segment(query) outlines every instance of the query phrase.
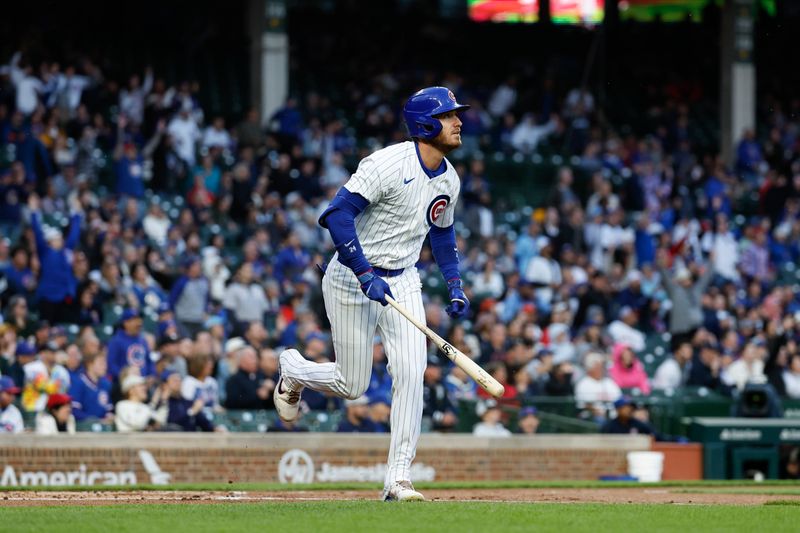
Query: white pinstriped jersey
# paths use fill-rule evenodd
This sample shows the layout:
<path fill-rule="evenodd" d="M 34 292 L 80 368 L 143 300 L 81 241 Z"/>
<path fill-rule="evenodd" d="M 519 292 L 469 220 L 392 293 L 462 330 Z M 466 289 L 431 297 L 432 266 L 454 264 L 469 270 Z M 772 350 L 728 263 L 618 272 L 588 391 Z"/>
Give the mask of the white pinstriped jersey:
<path fill-rule="evenodd" d="M 350 192 L 359 194 L 369 201 L 369 206 L 355 219 L 357 235 L 365 256 L 371 265 L 386 269 L 399 269 L 412 267 L 418 260 L 422 245 L 431 225 L 447 227 L 453 224 L 454 212 L 460 189 L 460 180 L 453 166 L 445 159 L 446 170 L 440 175 L 432 178 L 426 173 L 418 156 L 414 142 L 406 141 L 377 151 L 361 161 L 357 170 L 344 186 Z"/>

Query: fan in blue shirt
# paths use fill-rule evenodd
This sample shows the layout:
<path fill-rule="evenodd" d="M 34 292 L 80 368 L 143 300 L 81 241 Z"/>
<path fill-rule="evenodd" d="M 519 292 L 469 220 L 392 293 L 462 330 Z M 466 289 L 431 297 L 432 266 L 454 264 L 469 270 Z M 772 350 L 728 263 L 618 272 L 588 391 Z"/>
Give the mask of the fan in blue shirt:
<path fill-rule="evenodd" d="M 122 369 L 127 366 L 137 367 L 144 378 L 155 374 L 154 364 L 150 357 L 149 347 L 146 340 L 142 334 L 142 320 L 137 310 L 128 309 L 123 312 L 121 319 L 122 326 L 114 335 L 108 343 L 108 365 L 110 375 L 117 379 Z"/>
<path fill-rule="evenodd" d="M 106 377 L 108 367 L 106 355 L 100 353 L 85 356 L 84 362 L 84 370 L 77 379 L 71 382 L 69 394 L 72 399 L 72 412 L 77 421 L 89 419 L 106 419 L 111 412 L 113 407 L 110 399 L 111 391 L 111 383 Z"/>

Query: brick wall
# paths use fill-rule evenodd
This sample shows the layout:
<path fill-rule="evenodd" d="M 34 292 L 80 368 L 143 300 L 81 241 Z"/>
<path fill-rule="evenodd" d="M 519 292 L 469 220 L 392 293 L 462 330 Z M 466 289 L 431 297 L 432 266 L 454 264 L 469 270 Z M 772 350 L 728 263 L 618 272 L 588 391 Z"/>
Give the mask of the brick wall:
<path fill-rule="evenodd" d="M 109 434 L 105 435 L 82 435 L 48 438 L 26 435 L 0 438 L 0 484 L 22 484 L 22 472 L 36 472 L 37 484 L 88 484 L 89 474 L 95 484 L 129 482 L 150 483 L 169 474 L 168 482 L 278 482 L 282 461 L 283 477 L 296 480 L 313 473 L 313 480 L 327 479 L 379 480 L 388 448 L 387 436 L 322 434 L 298 435 L 227 435 L 173 434 L 134 435 Z M 626 473 L 626 452 L 650 449 L 650 439 L 637 436 L 563 436 L 555 435 L 494 439 L 463 436 L 425 435 L 421 440 L 416 459 L 419 476 L 445 481 L 466 480 L 595 479 L 601 475 Z M 27 484 L 33 483 L 28 473 Z"/>

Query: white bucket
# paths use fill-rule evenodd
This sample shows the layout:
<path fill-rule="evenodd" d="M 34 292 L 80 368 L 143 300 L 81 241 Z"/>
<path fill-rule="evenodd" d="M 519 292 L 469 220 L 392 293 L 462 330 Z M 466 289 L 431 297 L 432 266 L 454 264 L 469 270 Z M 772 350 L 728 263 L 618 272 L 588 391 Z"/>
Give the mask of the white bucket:
<path fill-rule="evenodd" d="M 630 452 L 627 454 L 628 464 L 628 474 L 639 479 L 639 481 L 646 482 L 656 482 L 660 481 L 662 476 L 664 455 L 662 452 L 655 452 L 646 451 L 642 452 Z"/>

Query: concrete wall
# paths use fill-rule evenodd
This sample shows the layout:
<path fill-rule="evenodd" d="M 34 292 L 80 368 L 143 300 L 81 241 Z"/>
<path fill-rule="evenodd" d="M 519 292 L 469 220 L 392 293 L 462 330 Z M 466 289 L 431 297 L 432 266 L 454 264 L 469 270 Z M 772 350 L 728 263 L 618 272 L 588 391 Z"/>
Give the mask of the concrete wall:
<path fill-rule="evenodd" d="M 5 436 L 0 439 L 0 484 L 101 484 L 130 483 L 250 482 L 378 481 L 382 478 L 389 442 L 387 436 L 324 434 L 175 434 L 134 435 L 110 434 L 82 434 L 60 437 L 40 437 L 33 435 Z M 599 476 L 624 474 L 627 470 L 626 455 L 628 451 L 651 449 L 650 439 L 644 436 L 544 435 L 534 437 L 486 438 L 452 435 L 422 435 L 412 476 L 418 480 L 456 481 L 465 480 L 595 479 Z"/>

